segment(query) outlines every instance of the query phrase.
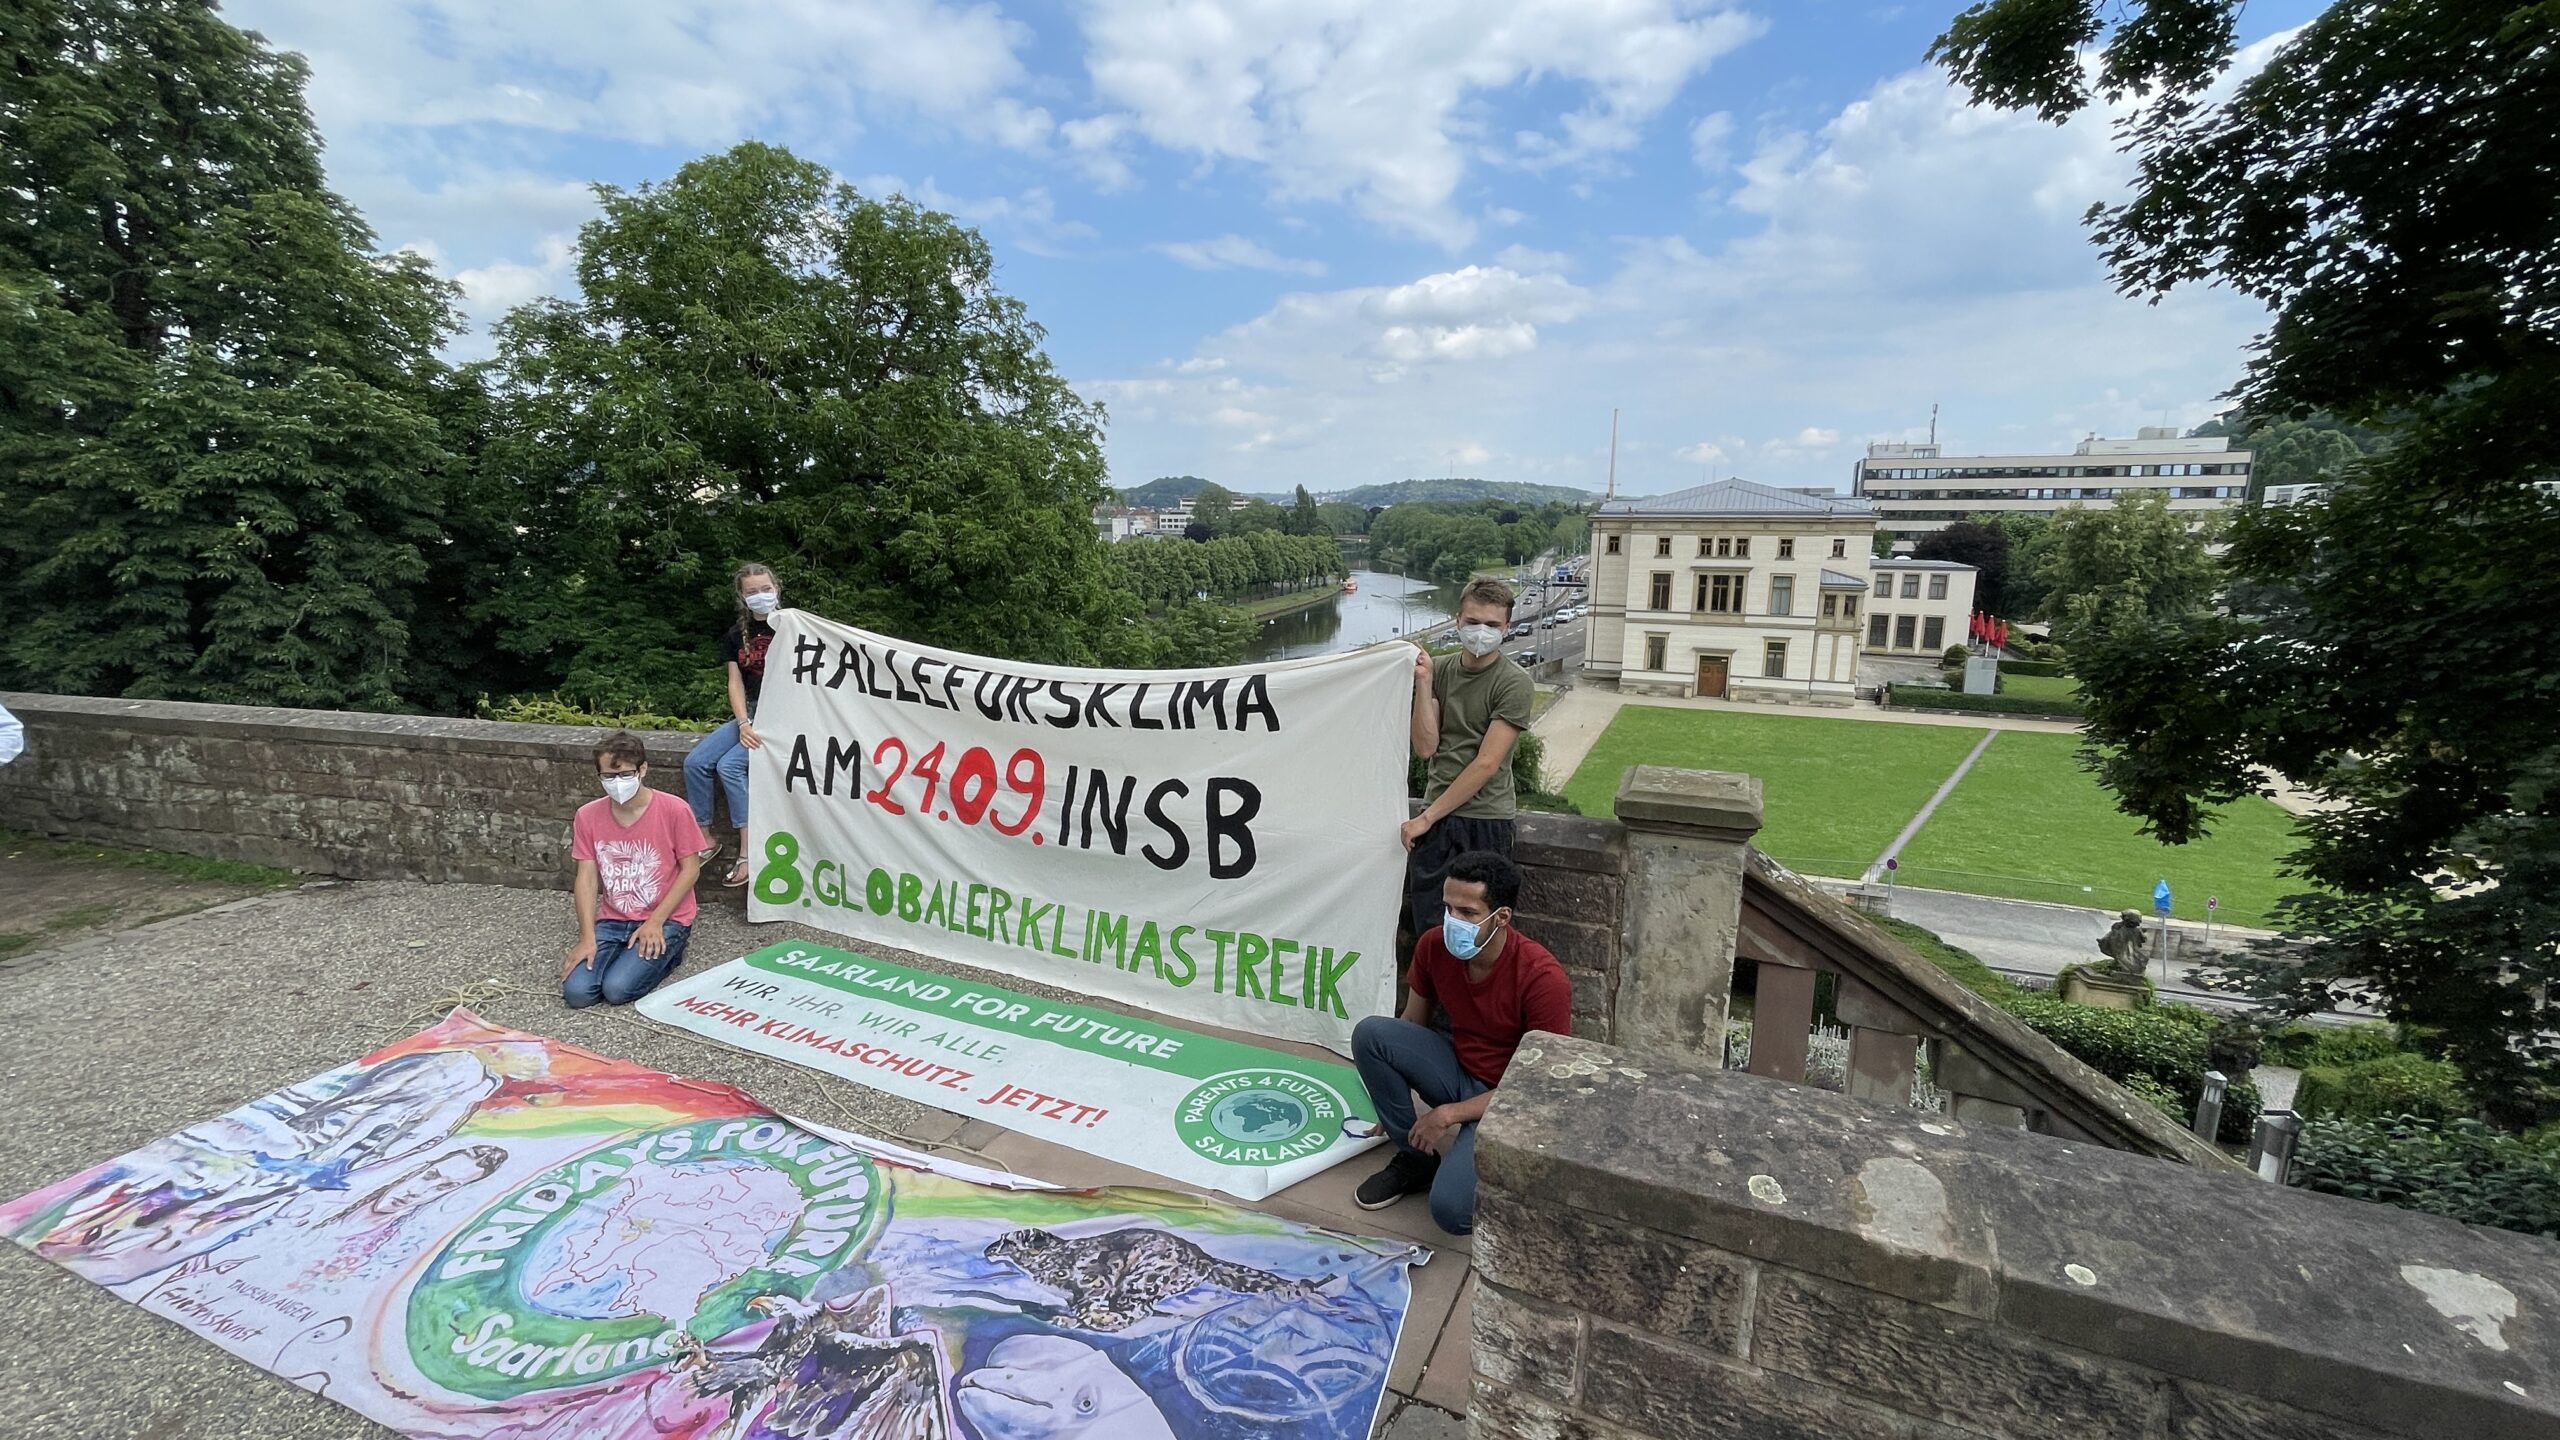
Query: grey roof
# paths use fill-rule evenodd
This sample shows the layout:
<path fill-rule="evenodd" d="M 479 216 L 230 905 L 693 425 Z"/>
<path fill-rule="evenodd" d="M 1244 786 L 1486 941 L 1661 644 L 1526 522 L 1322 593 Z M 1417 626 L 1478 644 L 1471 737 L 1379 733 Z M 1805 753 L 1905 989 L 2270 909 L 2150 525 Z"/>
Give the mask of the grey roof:
<path fill-rule="evenodd" d="M 1869 583 L 1865 578 L 1826 568 L 1821 571 L 1821 588 L 1865 590 Z"/>
<path fill-rule="evenodd" d="M 1871 568 L 1882 569 L 1895 569 L 1973 571 L 1978 568 L 1965 563 L 1931 559 L 1917 559 L 1906 557 L 1875 557 Z"/>
<path fill-rule="evenodd" d="M 1833 518 L 1876 518 L 1876 512 L 1853 498 L 1831 495 L 1811 495 L 1737 479 L 1729 479 L 1661 496 L 1619 499 L 1605 502 L 1595 512 L 1598 517 L 1755 518 L 1798 516 Z"/>

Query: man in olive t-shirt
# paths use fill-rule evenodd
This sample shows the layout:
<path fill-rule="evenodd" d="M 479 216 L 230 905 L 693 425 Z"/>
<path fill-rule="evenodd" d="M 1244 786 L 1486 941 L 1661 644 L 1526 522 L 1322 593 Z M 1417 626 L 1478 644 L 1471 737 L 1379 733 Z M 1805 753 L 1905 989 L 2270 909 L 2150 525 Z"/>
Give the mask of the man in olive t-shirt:
<path fill-rule="evenodd" d="M 1510 754 L 1532 716 L 1535 689 L 1525 671 L 1506 661 L 1499 648 L 1510 617 L 1514 593 L 1500 581 L 1481 578 L 1462 591 L 1458 614 L 1459 653 L 1437 657 L 1417 656 L 1411 738 L 1414 756 L 1429 759 L 1424 811 L 1404 824 L 1401 836 L 1410 852 L 1407 881 L 1409 928 L 1415 935 L 1439 925 L 1442 915 L 1441 886 L 1457 856 L 1480 850 L 1509 855 L 1517 809 Z"/>

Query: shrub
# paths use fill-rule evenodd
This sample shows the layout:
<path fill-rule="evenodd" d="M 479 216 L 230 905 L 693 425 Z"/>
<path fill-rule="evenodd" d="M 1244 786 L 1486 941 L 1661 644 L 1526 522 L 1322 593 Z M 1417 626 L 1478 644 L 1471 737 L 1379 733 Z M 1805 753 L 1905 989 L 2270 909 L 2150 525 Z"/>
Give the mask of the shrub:
<path fill-rule="evenodd" d="M 1959 644 L 1948 646 L 1942 657 L 1942 669 L 1960 669 L 1965 666 L 1972 653 L 1967 646 Z"/>
<path fill-rule="evenodd" d="M 508 722 L 641 731 L 681 731 L 705 734 L 721 722 L 663 715 L 644 711 L 606 715 L 584 709 L 556 695 L 513 696 L 493 703 L 484 694 L 477 705 L 481 718 Z"/>
<path fill-rule="evenodd" d="M 2063 665 L 2057 660 L 2035 659 L 2031 660 L 2003 658 L 1998 665 L 1999 674 L 2035 677 L 2059 677 L 2065 673 Z"/>
<path fill-rule="evenodd" d="M 2135 1075 L 2122 1082 L 2128 1091 L 2150 1103 L 2173 1121 L 2183 1126 L 2191 1120 L 2191 1112 L 2182 1109 L 2180 1098 L 2175 1090 L 2145 1075 Z"/>
<path fill-rule="evenodd" d="M 2560 1148 L 2496 1130 L 2471 1117 L 2440 1123 L 2413 1117 L 2315 1120 L 2305 1125 L 2289 1180 L 2298 1187 L 2442 1215 L 2458 1221 L 2560 1239 Z"/>
<path fill-rule="evenodd" d="M 2464 1088 L 2460 1070 L 2450 1062 L 2404 1053 L 2361 1062 L 2344 1070 L 2338 1094 L 2338 1113 L 2351 1117 L 2376 1119 L 2403 1116 L 2446 1122 L 2473 1116 L 2477 1107 Z"/>
<path fill-rule="evenodd" d="M 1887 686 L 1889 704 L 1936 709 L 2049 716 L 2057 718 L 2077 719 L 2084 713 L 2080 701 L 2027 696 L 1965 694 L 1959 691 L 1896 682 Z"/>
<path fill-rule="evenodd" d="M 2267 1037 L 2266 1057 L 2269 1062 L 2299 1068 L 2322 1067 L 2340 1068 L 2406 1051 L 2392 1027 L 2374 1022 L 2343 1026 L 2294 1025 L 2286 1027 Z"/>

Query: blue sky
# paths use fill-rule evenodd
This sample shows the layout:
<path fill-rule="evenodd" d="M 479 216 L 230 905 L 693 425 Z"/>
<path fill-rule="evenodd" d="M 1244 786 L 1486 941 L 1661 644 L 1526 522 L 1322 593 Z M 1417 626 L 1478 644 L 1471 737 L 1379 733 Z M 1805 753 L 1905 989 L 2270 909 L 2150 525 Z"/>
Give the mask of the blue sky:
<path fill-rule="evenodd" d="M 1924 434 L 1933 401 L 1953 450 L 2016 451 L 2207 417 L 2237 375 L 2261 312 L 2219 291 L 2186 292 L 2156 306 L 2114 295 L 2078 216 L 2126 183 L 2101 113 L 2058 128 L 1970 109 L 1921 56 L 1956 5 L 1668 0 L 1095 0 L 1045 5 L 893 0 L 578 0 L 230 0 L 227 15 L 306 57 L 332 178 L 392 247 L 417 248 L 462 285 L 477 326 L 535 295 L 566 292 L 593 182 L 631 187 L 750 136 L 790 146 L 871 193 L 899 190 L 981 228 L 1070 381 L 1106 406 L 1114 483 L 1196 472 L 1243 490 L 1328 489 L 1446 472 L 1599 488 L 1612 406 L 1621 409 L 1620 490 L 1653 494 L 1729 474 L 1781 484 L 1841 484 L 1866 441 Z M 2244 70 L 2318 6 L 2260 0 L 2243 14 Z"/>

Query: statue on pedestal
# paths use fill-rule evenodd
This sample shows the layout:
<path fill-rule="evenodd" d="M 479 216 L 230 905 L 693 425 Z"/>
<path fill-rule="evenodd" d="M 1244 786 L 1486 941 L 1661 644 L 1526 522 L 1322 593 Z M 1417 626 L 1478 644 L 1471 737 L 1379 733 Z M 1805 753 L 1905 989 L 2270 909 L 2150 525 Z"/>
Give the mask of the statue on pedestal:
<path fill-rule="evenodd" d="M 2140 979 L 2147 975 L 2149 955 L 2143 932 L 2143 921 L 2138 912 L 2129 909 L 2121 912 L 2119 919 L 2095 945 L 2109 960 L 2115 972 L 2122 977 Z"/>

